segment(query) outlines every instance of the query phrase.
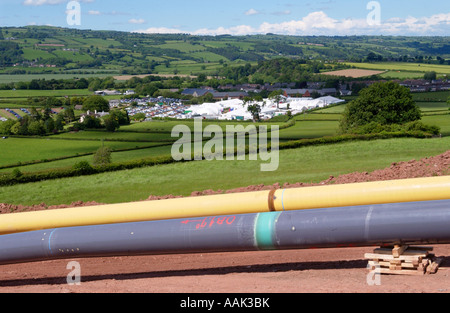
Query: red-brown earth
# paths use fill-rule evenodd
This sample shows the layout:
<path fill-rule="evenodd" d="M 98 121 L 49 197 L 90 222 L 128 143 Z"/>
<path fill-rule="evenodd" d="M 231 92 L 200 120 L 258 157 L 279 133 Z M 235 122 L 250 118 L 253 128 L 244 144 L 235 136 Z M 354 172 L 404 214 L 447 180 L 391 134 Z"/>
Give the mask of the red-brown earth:
<path fill-rule="evenodd" d="M 35 292 L 42 293 L 76 292 L 83 293 L 140 293 L 144 292 L 155 293 L 332 293 L 450 293 L 450 245 L 435 245 L 433 254 L 444 259 L 437 273 L 423 276 L 382 275 L 379 284 L 372 285 L 364 254 L 372 251 L 372 248 L 353 248 L 225 253 L 123 257 L 77 259 L 81 266 L 81 284 L 72 286 L 67 284 L 66 278 L 70 271 L 66 268 L 69 260 L 61 260 L 0 266 L 0 292 L 7 293 Z M 303 183 L 248 186 L 227 191 L 211 190 L 193 192 L 191 196 L 198 196 L 222 193 L 244 192 L 280 188 L 294 188 L 328 184 L 341 184 L 361 182 L 450 175 L 450 151 L 441 155 L 420 160 L 396 163 L 387 168 L 371 172 L 355 173 L 330 178 L 318 184 Z M 43 204 L 31 206 L 0 204 L 0 213 L 9 213 L 84 206 L 97 204 L 77 202 L 69 205 L 49 206 Z M 149 196 L 149 201 L 176 197 L 170 196 Z"/>

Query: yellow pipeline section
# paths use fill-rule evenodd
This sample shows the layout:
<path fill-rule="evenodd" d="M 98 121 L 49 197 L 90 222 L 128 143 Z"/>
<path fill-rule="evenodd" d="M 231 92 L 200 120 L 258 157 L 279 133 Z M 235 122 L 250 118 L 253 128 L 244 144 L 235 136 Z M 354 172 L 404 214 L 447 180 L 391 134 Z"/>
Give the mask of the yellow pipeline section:
<path fill-rule="evenodd" d="M 272 211 L 285 211 L 309 209 L 393 203 L 426 201 L 450 199 L 450 176 L 374 182 L 338 185 L 326 185 L 322 186 L 287 189 L 207 196 L 109 205 L 8 214 L 0 215 L 0 234 L 5 234 L 45 229 L 80 226 L 109 224 L 171 219 L 267 212 Z"/>

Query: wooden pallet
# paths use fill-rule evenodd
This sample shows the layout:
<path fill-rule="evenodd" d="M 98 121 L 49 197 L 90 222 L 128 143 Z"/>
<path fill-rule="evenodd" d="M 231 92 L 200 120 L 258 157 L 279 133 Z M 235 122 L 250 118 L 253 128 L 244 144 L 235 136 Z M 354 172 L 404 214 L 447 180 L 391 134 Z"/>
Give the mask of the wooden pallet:
<path fill-rule="evenodd" d="M 397 246 L 386 248 L 379 248 L 374 250 L 373 253 L 366 253 L 365 258 L 369 260 L 369 268 L 373 271 L 382 274 L 411 275 L 418 275 L 433 274 L 437 272 L 439 266 L 442 261 L 442 258 L 437 258 L 429 252 L 434 249 L 431 247 L 410 247 L 406 245 Z"/>

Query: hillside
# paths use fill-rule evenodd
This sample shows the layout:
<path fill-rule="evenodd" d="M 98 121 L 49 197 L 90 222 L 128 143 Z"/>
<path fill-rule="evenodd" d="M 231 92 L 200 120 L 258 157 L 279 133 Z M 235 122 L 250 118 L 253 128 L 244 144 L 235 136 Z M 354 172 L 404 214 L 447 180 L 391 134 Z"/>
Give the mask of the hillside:
<path fill-rule="evenodd" d="M 447 64 L 450 57 L 450 47 L 447 37 L 380 37 L 362 36 L 340 37 L 307 37 L 274 35 L 234 36 L 195 36 L 184 34 L 143 34 L 112 31 L 96 31 L 37 26 L 16 28 L 0 28 L 0 51 L 8 51 L 0 56 L 0 73 L 19 74 L 41 73 L 68 74 L 95 74 L 99 75 L 155 73 L 164 74 L 194 74 L 198 73 L 217 74 L 225 67 L 248 63 L 254 64 L 260 61 L 278 57 L 335 61 L 341 60 L 357 62 L 364 61 L 392 61 Z"/>

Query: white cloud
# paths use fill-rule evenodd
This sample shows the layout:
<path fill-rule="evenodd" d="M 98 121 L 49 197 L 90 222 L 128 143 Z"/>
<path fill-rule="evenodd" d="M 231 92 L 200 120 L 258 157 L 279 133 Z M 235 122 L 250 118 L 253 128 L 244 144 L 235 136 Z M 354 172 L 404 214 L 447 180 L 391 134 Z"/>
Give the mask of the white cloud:
<path fill-rule="evenodd" d="M 273 15 L 277 16 L 290 15 L 292 12 L 290 10 L 287 10 L 283 11 L 279 11 L 271 13 Z"/>
<path fill-rule="evenodd" d="M 135 18 L 131 19 L 130 18 L 129 23 L 134 24 L 143 24 L 147 22 L 143 19 L 133 19 Z"/>
<path fill-rule="evenodd" d="M 369 25 L 366 19 L 353 19 L 349 18 L 340 20 L 332 18 L 322 11 L 319 11 L 311 13 L 299 20 L 294 20 L 278 23 L 273 23 L 265 22 L 256 27 L 246 25 L 242 25 L 230 27 L 219 27 L 215 29 L 204 28 L 191 31 L 177 29 L 163 28 L 152 28 L 135 31 L 142 33 L 189 33 L 195 35 L 221 35 L 225 34 L 236 35 L 246 35 L 271 33 L 289 35 L 377 35 L 381 34 L 392 35 L 419 34 L 429 35 L 436 34 L 447 34 L 450 30 L 450 13 L 444 14 L 444 13 L 422 18 L 409 17 L 404 19 L 398 18 L 392 18 L 383 22 L 379 25 Z"/>
<path fill-rule="evenodd" d="M 101 15 L 101 12 L 99 11 L 91 10 L 87 12 L 89 13 L 87 14 L 92 15 Z"/>
<path fill-rule="evenodd" d="M 190 32 L 183 31 L 178 29 L 162 27 L 153 27 L 143 30 L 137 30 L 134 32 L 138 33 L 157 34 L 175 34 L 188 33 Z"/>
<path fill-rule="evenodd" d="M 253 15 L 257 15 L 261 13 L 261 12 L 258 11 L 252 8 L 250 9 L 244 13 L 245 15 L 249 16 Z"/>
<path fill-rule="evenodd" d="M 25 0 L 23 3 L 24 5 L 29 6 L 35 6 L 48 5 L 52 5 L 59 4 L 65 2 L 65 0 Z"/>
<path fill-rule="evenodd" d="M 23 5 L 28 6 L 34 6 L 51 5 L 55 5 L 69 2 L 66 0 L 24 0 L 23 3 Z M 91 3 L 95 1 L 96 0 L 76 0 L 79 2 L 87 3 Z"/>

